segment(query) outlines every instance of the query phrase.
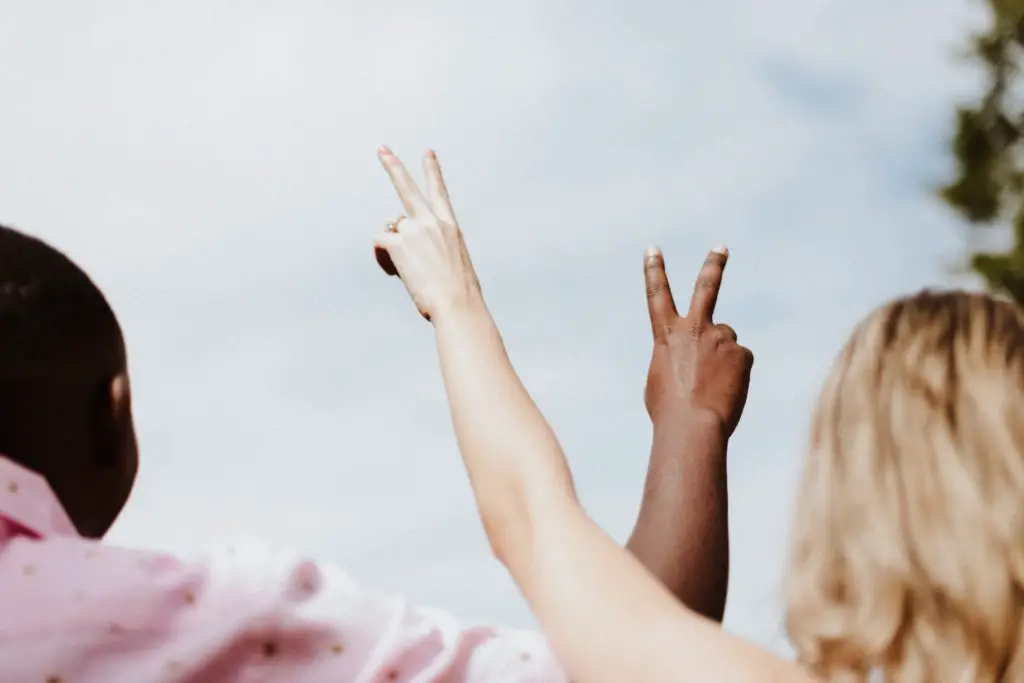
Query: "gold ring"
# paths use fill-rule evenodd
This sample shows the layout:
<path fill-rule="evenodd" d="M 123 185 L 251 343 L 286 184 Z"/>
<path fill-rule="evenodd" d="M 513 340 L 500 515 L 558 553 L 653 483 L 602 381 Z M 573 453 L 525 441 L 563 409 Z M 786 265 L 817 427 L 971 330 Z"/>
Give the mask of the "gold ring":
<path fill-rule="evenodd" d="M 408 217 L 403 215 L 398 217 L 395 220 L 387 222 L 386 231 L 392 233 L 397 233 L 399 224 Z"/>

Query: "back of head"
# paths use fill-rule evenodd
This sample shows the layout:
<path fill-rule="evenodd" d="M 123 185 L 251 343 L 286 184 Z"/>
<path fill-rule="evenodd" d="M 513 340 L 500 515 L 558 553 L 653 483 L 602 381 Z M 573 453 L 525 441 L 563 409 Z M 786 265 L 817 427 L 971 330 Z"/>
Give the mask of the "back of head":
<path fill-rule="evenodd" d="M 102 535 L 124 503 L 134 475 L 134 459 L 125 453 L 134 449 L 134 434 L 126 444 L 113 416 L 112 383 L 125 376 L 125 351 L 121 331 L 112 309 L 89 277 L 63 254 L 43 242 L 0 225 L 0 454 L 44 475 L 83 534 Z"/>
<path fill-rule="evenodd" d="M 890 683 L 1024 682 L 1024 317 L 1015 305 L 982 294 L 926 292 L 890 303 L 874 311 L 856 329 L 826 380 L 813 420 L 810 448 L 798 500 L 787 585 L 787 628 L 803 662 L 829 681 L 867 681 L 874 673 Z"/>

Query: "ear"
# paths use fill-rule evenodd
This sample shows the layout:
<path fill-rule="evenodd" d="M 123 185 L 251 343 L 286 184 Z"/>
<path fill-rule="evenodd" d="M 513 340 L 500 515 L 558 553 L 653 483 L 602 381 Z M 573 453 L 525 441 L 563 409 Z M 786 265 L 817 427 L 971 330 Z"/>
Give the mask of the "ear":
<path fill-rule="evenodd" d="M 110 382 L 107 397 L 108 427 L 105 431 L 105 443 L 101 446 L 107 456 L 106 460 L 122 474 L 133 478 L 137 469 L 137 446 L 133 420 L 130 383 L 127 371 L 120 371 Z"/>

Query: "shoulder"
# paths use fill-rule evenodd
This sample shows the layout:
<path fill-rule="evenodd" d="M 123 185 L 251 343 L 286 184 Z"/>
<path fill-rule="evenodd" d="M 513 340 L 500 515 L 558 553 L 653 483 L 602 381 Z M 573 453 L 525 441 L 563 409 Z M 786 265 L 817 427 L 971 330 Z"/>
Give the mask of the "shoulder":
<path fill-rule="evenodd" d="M 17 539 L 0 548 L 0 676 L 21 680 L 44 675 L 37 667 L 59 660 L 72 670 L 115 666 L 117 671 L 154 671 L 153 667 L 176 666 L 181 674 L 199 671 L 204 662 L 221 661 L 225 681 L 254 665 L 288 678 L 316 671 L 346 681 L 365 675 L 386 680 L 415 679 L 499 683 L 563 683 L 558 668 L 539 634 L 465 625 L 448 612 L 413 606 L 404 597 L 364 590 L 340 568 L 249 537 L 224 541 L 186 558 L 115 548 L 71 537 L 39 540 Z M 17 662 L 7 655 L 19 652 Z"/>
<path fill-rule="evenodd" d="M 567 679 L 543 636 L 537 631 L 510 629 L 467 623 L 448 610 L 414 604 L 401 595 L 368 590 L 336 564 L 314 560 L 296 550 L 271 544 L 259 538 L 237 537 L 207 547 L 198 557 L 210 564 L 212 580 L 258 584 L 278 583 L 306 595 L 299 611 L 307 618 L 325 624 L 331 624 L 347 634 L 353 651 L 366 653 L 366 664 L 370 669 L 408 674 L 411 667 L 421 676 L 428 672 L 444 677 L 437 680 L 500 683 L 564 683 Z"/>
<path fill-rule="evenodd" d="M 206 587 L 204 572 L 169 555 L 110 547 L 88 540 L 67 536 L 41 539 L 18 537 L 5 543 L 0 554 L 0 582 L 5 609 L 0 610 L 0 630 L 8 633 L 53 627 L 73 628 L 81 622 L 107 617 L 116 621 L 118 615 L 131 615 L 138 623 L 161 619 L 178 607 L 193 604 Z M 35 606 L 30 610 L 18 609 L 23 606 Z"/>

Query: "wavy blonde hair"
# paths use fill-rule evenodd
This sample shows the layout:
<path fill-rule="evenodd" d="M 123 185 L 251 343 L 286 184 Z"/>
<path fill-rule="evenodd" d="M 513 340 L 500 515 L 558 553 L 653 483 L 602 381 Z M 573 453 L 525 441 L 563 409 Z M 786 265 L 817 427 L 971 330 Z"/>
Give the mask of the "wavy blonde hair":
<path fill-rule="evenodd" d="M 980 294 L 926 292 L 887 304 L 871 313 L 854 331 L 824 385 L 813 419 L 809 452 L 797 502 L 792 552 L 786 582 L 787 630 L 803 664 L 826 681 L 908 683 L 1024 683 L 1024 317 L 1015 305 Z"/>

